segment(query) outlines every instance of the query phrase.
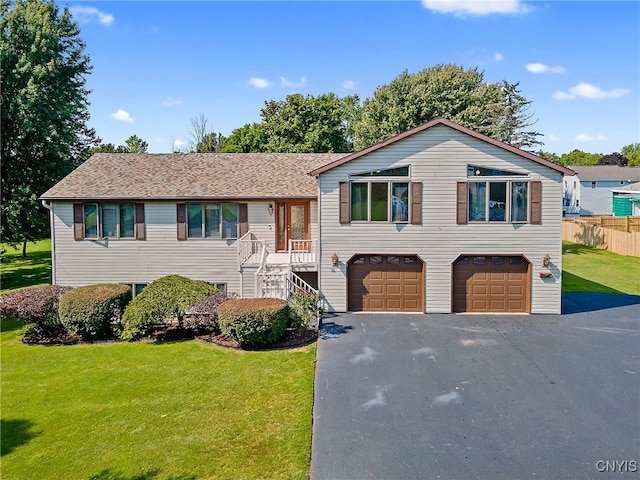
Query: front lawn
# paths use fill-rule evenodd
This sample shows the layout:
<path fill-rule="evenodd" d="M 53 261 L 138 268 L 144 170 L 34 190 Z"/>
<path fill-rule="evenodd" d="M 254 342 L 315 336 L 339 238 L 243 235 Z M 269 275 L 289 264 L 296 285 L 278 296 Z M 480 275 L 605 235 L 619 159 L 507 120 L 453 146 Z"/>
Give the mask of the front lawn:
<path fill-rule="evenodd" d="M 21 246 L 15 249 L 4 243 L 0 244 L 0 249 L 5 250 L 0 263 L 0 293 L 4 293 L 12 290 L 29 286 L 45 285 L 51 283 L 51 240 L 42 240 L 35 243 L 29 242 L 27 245 L 27 258 L 23 259 Z"/>
<path fill-rule="evenodd" d="M 606 251 L 568 242 L 563 242 L 563 277 L 562 292 L 569 292 L 623 293 L 634 295 L 640 295 L 640 258 L 636 257 L 619 255 Z"/>
<path fill-rule="evenodd" d="M 19 322 L 3 319 L 0 337 L 2 370 L 1 427 L 2 479 L 96 479 L 307 478 L 309 474 L 315 345 L 292 350 L 252 351 L 231 350 L 198 341 L 159 343 L 110 343 L 58 347 L 24 346 L 17 336 Z"/>

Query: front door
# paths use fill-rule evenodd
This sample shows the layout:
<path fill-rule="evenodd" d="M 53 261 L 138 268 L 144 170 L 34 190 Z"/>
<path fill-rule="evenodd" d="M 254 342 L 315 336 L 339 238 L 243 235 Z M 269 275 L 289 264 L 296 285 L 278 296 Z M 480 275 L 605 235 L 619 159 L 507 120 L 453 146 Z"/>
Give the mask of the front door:
<path fill-rule="evenodd" d="M 289 240 L 309 240 L 309 203 L 298 201 L 288 201 L 286 202 L 276 202 L 277 251 L 288 250 Z M 296 247 L 301 249 L 301 246 Z"/>

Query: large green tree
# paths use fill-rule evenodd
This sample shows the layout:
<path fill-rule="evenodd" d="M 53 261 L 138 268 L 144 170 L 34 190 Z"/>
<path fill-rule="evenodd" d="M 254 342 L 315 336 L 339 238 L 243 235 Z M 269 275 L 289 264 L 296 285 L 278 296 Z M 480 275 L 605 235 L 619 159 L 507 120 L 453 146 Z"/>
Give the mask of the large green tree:
<path fill-rule="evenodd" d="M 640 167 L 640 143 L 635 143 L 624 146 L 620 152 L 629 160 L 627 166 L 632 167 Z"/>
<path fill-rule="evenodd" d="M 265 103 L 265 107 L 261 110 L 262 126 L 266 141 L 265 150 L 271 152 L 293 152 L 308 153 L 349 152 L 353 150 L 352 139 L 352 125 L 359 103 L 359 99 L 356 95 L 340 98 L 333 93 L 328 93 L 317 96 L 296 94 L 288 95 L 284 101 L 270 101 Z"/>
<path fill-rule="evenodd" d="M 95 132 L 85 126 L 89 116 L 85 76 L 91 72 L 90 59 L 84 54 L 85 44 L 79 37 L 79 29 L 67 8 L 60 14 L 58 7 L 53 1 L 35 0 L 0 0 L 1 131 L 2 179 L 1 207 L 2 219 L 0 226 L 2 240 L 13 245 L 22 244 L 25 255 L 27 242 L 47 237 L 49 225 L 47 211 L 39 203 L 38 196 L 66 175 L 82 161 L 90 147 L 97 143 Z"/>
<path fill-rule="evenodd" d="M 126 153 L 146 153 L 148 149 L 148 143 L 141 138 L 134 134 L 125 140 L 125 145 L 124 145 Z"/>
<path fill-rule="evenodd" d="M 233 130 L 228 138 L 227 138 L 222 151 L 228 153 L 256 153 L 265 152 L 267 147 L 267 140 L 262 123 L 252 123 Z"/>
<path fill-rule="evenodd" d="M 476 68 L 466 69 L 452 64 L 441 64 L 415 73 L 403 72 L 388 84 L 378 87 L 373 96 L 364 101 L 357 121 L 354 126 L 355 148 L 362 149 L 437 117 L 442 117 L 500 140 L 521 147 L 526 147 L 541 143 L 535 139 L 540 133 L 520 131 L 533 123 L 527 109 L 530 103 L 519 93 L 518 84 L 500 83 L 485 83 L 483 73 Z"/>

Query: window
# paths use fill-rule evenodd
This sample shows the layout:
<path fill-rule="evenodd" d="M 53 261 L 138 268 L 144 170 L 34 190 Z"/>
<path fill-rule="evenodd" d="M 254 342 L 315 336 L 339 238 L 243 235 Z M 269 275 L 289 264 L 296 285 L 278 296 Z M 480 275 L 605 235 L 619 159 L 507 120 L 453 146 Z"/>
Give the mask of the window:
<path fill-rule="evenodd" d="M 186 204 L 187 234 L 188 238 L 237 238 L 238 234 L 238 204 L 226 203 L 208 203 L 204 204 Z"/>
<path fill-rule="evenodd" d="M 593 181 L 591 183 L 591 188 L 594 189 L 596 188 L 596 183 L 597 182 Z"/>
<path fill-rule="evenodd" d="M 74 226 L 76 240 L 83 239 L 98 239 L 105 238 L 116 239 L 121 238 L 144 239 L 144 205 L 131 203 L 121 204 L 108 204 L 89 203 L 74 205 L 74 224 L 81 224 L 78 229 Z M 80 211 L 81 219 L 75 214 Z M 139 235 L 136 235 L 138 225 Z"/>
<path fill-rule="evenodd" d="M 218 282 L 219 283 L 212 282 L 208 283 L 215 288 L 220 292 L 222 293 L 226 292 L 226 283 Z"/>
<path fill-rule="evenodd" d="M 373 182 L 355 182 L 351 184 L 351 221 L 393 222 L 398 223 L 406 223 L 409 219 L 409 182 Z"/>
<path fill-rule="evenodd" d="M 505 181 L 469 181 L 468 186 L 468 220 L 472 222 L 478 221 L 523 223 L 528 221 L 528 212 L 529 182 L 509 180 Z"/>
<path fill-rule="evenodd" d="M 357 177 L 383 176 L 394 176 L 398 177 L 403 176 L 409 176 L 409 166 L 402 167 L 392 168 L 386 169 L 382 169 L 356 174 L 351 175 Z"/>

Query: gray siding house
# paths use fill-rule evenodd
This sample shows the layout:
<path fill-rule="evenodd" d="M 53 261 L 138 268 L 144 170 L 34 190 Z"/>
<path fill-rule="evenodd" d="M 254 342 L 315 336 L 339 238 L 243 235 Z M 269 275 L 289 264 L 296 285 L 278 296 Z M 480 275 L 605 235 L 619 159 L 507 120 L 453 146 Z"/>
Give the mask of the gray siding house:
<path fill-rule="evenodd" d="M 244 296 L 277 296 L 285 298 L 298 288 L 321 290 L 329 311 L 430 312 L 560 313 L 561 284 L 561 235 L 563 175 L 572 175 L 572 171 L 443 119 L 437 119 L 354 154 L 97 154 L 40 197 L 51 212 L 54 283 L 73 285 L 106 282 L 128 283 L 136 291 L 162 275 L 177 274 L 207 281 Z"/>
<path fill-rule="evenodd" d="M 580 215 L 611 215 L 613 211 L 612 199 L 614 191 L 619 191 L 623 193 L 627 191 L 632 194 L 640 189 L 640 167 L 623 167 L 615 165 L 570 165 L 569 168 L 574 171 L 575 176 L 564 179 L 564 201 L 568 213 L 576 213 Z"/>

